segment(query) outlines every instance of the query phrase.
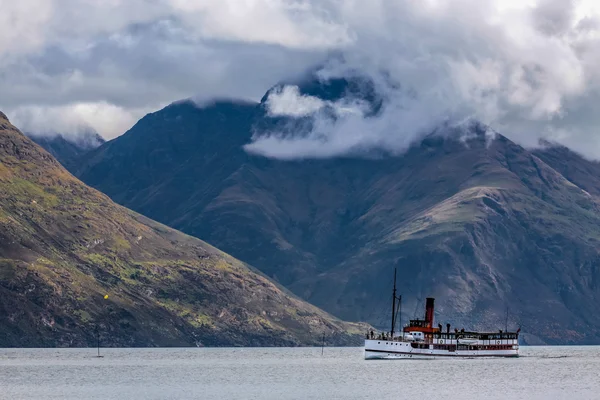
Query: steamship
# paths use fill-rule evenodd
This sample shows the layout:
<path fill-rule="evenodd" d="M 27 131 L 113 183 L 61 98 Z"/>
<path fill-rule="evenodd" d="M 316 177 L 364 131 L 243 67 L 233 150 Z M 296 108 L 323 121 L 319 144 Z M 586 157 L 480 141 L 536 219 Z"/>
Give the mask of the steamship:
<path fill-rule="evenodd" d="M 477 332 L 454 329 L 447 323 L 445 331 L 440 324 L 434 327 L 434 298 L 426 298 L 424 319 L 415 319 L 410 321 L 398 335 L 394 330 L 396 323 L 396 309 L 400 310 L 401 302 L 401 296 L 396 295 L 395 273 L 392 300 L 392 323 L 390 332 L 376 333 L 370 330 L 365 341 L 365 359 L 427 359 L 447 357 L 518 357 L 519 346 L 518 339 L 520 328 L 515 332 L 509 332 L 500 330 L 495 332 Z"/>

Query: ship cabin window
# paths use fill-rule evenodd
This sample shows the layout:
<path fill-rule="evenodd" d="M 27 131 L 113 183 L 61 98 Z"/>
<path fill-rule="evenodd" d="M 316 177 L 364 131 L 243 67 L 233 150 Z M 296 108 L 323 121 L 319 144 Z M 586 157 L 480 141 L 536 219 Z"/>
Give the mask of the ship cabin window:
<path fill-rule="evenodd" d="M 481 337 L 482 340 L 492 340 L 517 339 L 518 335 L 515 333 L 508 333 L 505 332 L 501 333 L 492 333 L 482 334 Z"/>
<path fill-rule="evenodd" d="M 434 347 L 434 349 L 439 350 L 454 351 L 456 347 L 456 345 L 444 344 L 435 344 Z"/>

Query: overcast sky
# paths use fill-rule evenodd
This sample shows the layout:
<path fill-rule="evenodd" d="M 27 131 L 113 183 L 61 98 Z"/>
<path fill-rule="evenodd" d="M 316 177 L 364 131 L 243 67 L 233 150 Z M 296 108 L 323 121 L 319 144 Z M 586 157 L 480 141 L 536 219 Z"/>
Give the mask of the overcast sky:
<path fill-rule="evenodd" d="M 0 107 L 22 130 L 72 132 L 87 124 L 109 139 L 122 134 L 146 113 L 183 98 L 237 97 L 257 101 L 272 85 L 327 59 L 332 52 L 344 54 L 344 64 L 329 66 L 324 74 L 339 75 L 358 69 L 375 78 L 387 100 L 382 117 L 375 120 L 364 119 L 358 112 L 346 112 L 339 122 L 321 124 L 315 137 L 302 141 L 284 136 L 261 138 L 255 144 L 264 154 L 274 156 L 297 151 L 308 157 L 317 148 L 320 156 L 341 154 L 356 145 L 389 147 L 400 151 L 422 132 L 447 119 L 476 118 L 521 144 L 533 145 L 542 137 L 561 142 L 593 158 L 600 158 L 600 109 L 600 4 L 590 0 L 269 0 L 0 0 Z M 320 104 L 316 99 L 293 99 L 297 93 L 291 88 L 271 102 L 275 110 L 283 110 L 274 100 L 287 101 L 285 107 Z"/>

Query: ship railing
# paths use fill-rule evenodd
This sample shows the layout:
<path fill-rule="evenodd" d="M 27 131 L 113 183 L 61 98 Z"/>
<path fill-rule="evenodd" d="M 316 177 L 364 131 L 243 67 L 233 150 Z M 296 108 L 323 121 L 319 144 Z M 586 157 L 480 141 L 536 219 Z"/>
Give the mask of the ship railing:
<path fill-rule="evenodd" d="M 443 339 L 454 340 L 462 338 L 466 339 L 491 340 L 503 340 L 518 339 L 518 334 L 513 332 L 493 333 L 462 332 L 454 333 L 446 333 L 442 332 L 440 333 L 435 333 L 433 336 L 434 339 Z"/>
<path fill-rule="evenodd" d="M 388 333 L 382 333 L 368 332 L 365 337 L 369 340 L 389 341 L 398 342 L 409 342 L 412 340 L 409 340 L 402 335 L 395 336 L 393 337 Z"/>
<path fill-rule="evenodd" d="M 372 337 L 370 336 L 366 336 L 366 339 L 371 340 L 383 341 L 388 342 L 414 342 L 414 340 L 409 340 L 400 336 L 392 338 L 390 337 L 384 337 L 377 335 L 376 335 Z"/>

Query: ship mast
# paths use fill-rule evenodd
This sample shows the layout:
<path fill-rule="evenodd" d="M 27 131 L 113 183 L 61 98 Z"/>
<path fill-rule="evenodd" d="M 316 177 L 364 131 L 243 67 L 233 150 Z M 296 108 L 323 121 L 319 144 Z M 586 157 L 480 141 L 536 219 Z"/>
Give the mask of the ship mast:
<path fill-rule="evenodd" d="M 394 282 L 393 286 L 392 307 L 392 315 L 391 334 L 391 338 L 392 340 L 394 336 L 395 322 L 395 317 L 396 311 L 395 313 L 396 301 L 396 271 L 397 269 L 395 267 L 394 272 Z"/>
<path fill-rule="evenodd" d="M 395 322 L 397 325 L 399 320 L 401 332 L 403 334 L 402 328 L 403 330 L 402 321 L 402 295 L 401 295 L 397 297 L 398 303 L 397 317 L 395 318 Z"/>

